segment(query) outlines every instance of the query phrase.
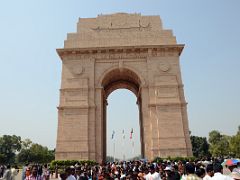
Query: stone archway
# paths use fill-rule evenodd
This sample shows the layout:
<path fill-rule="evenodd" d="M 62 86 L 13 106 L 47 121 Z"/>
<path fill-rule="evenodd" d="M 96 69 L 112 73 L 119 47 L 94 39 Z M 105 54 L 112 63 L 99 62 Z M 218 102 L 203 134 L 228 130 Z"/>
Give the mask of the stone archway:
<path fill-rule="evenodd" d="M 107 139 L 106 134 L 106 108 L 108 104 L 107 101 L 108 96 L 114 91 L 118 89 L 127 89 L 134 93 L 137 98 L 137 103 L 139 111 L 139 116 L 140 132 L 141 152 L 141 156 L 144 157 L 144 145 L 143 136 L 142 115 L 142 108 L 141 103 L 142 105 L 141 92 L 141 87 L 143 83 L 142 83 L 140 79 L 136 73 L 128 69 L 124 68 L 117 68 L 113 70 L 104 75 L 104 79 L 102 80 L 103 94 L 102 92 L 103 98 L 102 96 L 103 102 L 103 113 L 104 115 L 103 120 L 104 124 L 103 137 L 102 135 L 103 141 L 104 152 L 103 154 L 104 158 L 102 159 L 106 159 L 106 143 Z"/>
<path fill-rule="evenodd" d="M 60 104 L 58 108 L 58 128 L 56 152 L 56 159 L 88 159 L 95 160 L 99 162 L 105 160 L 106 152 L 106 97 L 114 90 L 120 88 L 125 88 L 130 90 L 137 96 L 140 111 L 142 154 L 145 158 L 152 159 L 157 156 L 163 157 L 174 156 L 191 156 L 192 154 L 188 125 L 187 112 L 187 104 L 185 100 L 179 62 L 179 57 L 183 49 L 184 45 L 176 43 L 176 39 L 171 30 L 164 30 L 159 16 L 142 16 L 139 14 L 131 14 L 120 13 L 109 15 L 101 15 L 96 18 L 88 18 L 80 19 L 77 28 L 77 33 L 69 33 L 64 44 L 64 48 L 57 51 L 62 61 L 62 77 L 60 93 Z"/>

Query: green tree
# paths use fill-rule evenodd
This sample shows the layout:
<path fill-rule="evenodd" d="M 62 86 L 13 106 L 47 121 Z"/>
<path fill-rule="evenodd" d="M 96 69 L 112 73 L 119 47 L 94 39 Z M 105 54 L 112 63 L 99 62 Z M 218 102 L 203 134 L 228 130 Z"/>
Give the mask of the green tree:
<path fill-rule="evenodd" d="M 4 136 L 0 137 L 0 161 L 6 164 L 10 164 L 15 162 L 16 151 L 17 152 L 21 150 L 21 138 L 20 136 L 12 135 L 2 135 Z"/>
<path fill-rule="evenodd" d="M 237 135 L 232 136 L 230 140 L 230 145 L 231 155 L 235 157 L 240 157 L 240 125 L 236 134 Z"/>
<path fill-rule="evenodd" d="M 34 143 L 30 143 L 31 145 L 30 147 L 26 146 L 24 146 L 28 148 L 23 148 L 19 154 L 18 153 L 17 159 L 19 163 L 33 162 L 36 163 L 48 163 L 55 159 L 55 152 L 50 150 L 48 150 L 48 148 L 38 144 Z"/>
<path fill-rule="evenodd" d="M 194 157 L 206 157 L 210 156 L 209 149 L 209 145 L 207 141 L 206 137 L 190 136 L 191 141 L 192 145 L 192 149 Z"/>
<path fill-rule="evenodd" d="M 218 131 L 214 130 L 209 133 L 210 152 L 213 156 L 220 157 L 228 156 L 230 153 L 230 148 L 229 144 L 231 137 L 229 136 L 223 135 Z"/>
<path fill-rule="evenodd" d="M 20 152 L 17 156 L 17 162 L 24 163 L 31 162 L 30 148 L 33 143 L 32 142 L 30 139 L 26 139 L 21 142 L 22 148 Z"/>
<path fill-rule="evenodd" d="M 33 143 L 30 139 L 26 139 L 22 141 L 22 149 L 29 149 Z"/>
<path fill-rule="evenodd" d="M 53 158 L 51 159 L 48 148 L 46 147 L 44 147 L 38 144 L 33 144 L 30 149 L 30 152 L 32 156 L 32 161 L 38 163 L 45 163 L 49 162 L 55 158 Z"/>
<path fill-rule="evenodd" d="M 30 162 L 32 162 L 31 158 L 31 154 L 29 149 L 22 149 L 18 155 L 17 154 L 17 158 L 16 158 L 18 163 L 25 163 L 23 164 Z"/>
<path fill-rule="evenodd" d="M 237 136 L 238 135 L 240 135 L 240 126 L 238 126 Z"/>

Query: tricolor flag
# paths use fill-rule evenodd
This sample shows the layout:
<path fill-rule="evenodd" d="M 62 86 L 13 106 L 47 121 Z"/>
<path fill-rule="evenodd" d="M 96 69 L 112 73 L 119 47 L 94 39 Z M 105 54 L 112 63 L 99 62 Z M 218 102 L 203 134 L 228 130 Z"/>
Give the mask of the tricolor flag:
<path fill-rule="evenodd" d="M 112 134 L 112 138 L 110 139 L 114 139 L 115 131 L 113 130 Z"/>
<path fill-rule="evenodd" d="M 133 128 L 132 127 L 130 134 L 130 139 L 132 139 L 133 132 Z"/>

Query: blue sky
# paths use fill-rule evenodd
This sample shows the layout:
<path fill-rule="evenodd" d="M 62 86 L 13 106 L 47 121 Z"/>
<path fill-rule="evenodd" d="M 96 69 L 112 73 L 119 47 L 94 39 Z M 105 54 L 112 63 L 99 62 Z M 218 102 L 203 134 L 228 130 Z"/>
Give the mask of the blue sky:
<path fill-rule="evenodd" d="M 57 124 L 57 108 L 59 101 L 59 93 L 61 73 L 61 62 L 56 52 L 55 48 L 62 48 L 68 32 L 75 32 L 77 22 L 79 17 L 95 17 L 100 13 L 106 14 L 119 12 L 138 13 L 145 15 L 160 15 L 163 22 L 163 28 L 172 29 L 174 34 L 177 38 L 178 43 L 186 45 L 181 56 L 181 65 L 185 94 L 188 105 L 189 124 L 193 135 L 207 136 L 210 131 L 214 129 L 229 135 L 235 134 L 240 123 L 240 46 L 240 22 L 240 1 L 236 0 L 203 0 L 199 1 L 185 0 L 180 1 L 176 0 L 93 0 L 86 1 L 74 0 L 29 0 L 17 1 L 9 0 L 0 2 L 0 65 L 1 69 L 0 74 L 0 135 L 7 134 L 15 134 L 51 148 L 55 148 Z M 134 95 L 125 91 L 117 91 L 112 93 L 109 98 L 108 127 L 108 135 L 114 128 L 114 123 L 121 112 L 114 110 L 121 108 L 125 115 L 123 124 L 131 122 L 138 127 L 138 114 Z M 119 102 L 126 96 L 130 96 L 127 110 L 123 110 L 124 104 Z M 134 133 L 136 138 L 135 155 L 139 149 L 137 141 L 139 133 L 136 129 Z M 113 142 L 108 142 L 109 154 L 113 153 L 111 147 Z M 123 157 L 120 153 L 116 151 L 116 156 Z M 126 148 L 131 148 L 130 143 L 126 144 Z M 130 152 L 125 156 L 131 156 Z M 119 128 L 119 132 L 123 131 Z"/>

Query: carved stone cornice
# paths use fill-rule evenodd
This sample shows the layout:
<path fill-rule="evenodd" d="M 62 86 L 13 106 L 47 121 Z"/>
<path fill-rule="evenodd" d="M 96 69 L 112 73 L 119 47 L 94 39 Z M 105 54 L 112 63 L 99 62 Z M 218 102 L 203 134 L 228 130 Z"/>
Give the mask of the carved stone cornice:
<path fill-rule="evenodd" d="M 58 106 L 57 108 L 58 110 L 71 109 L 84 109 L 88 110 L 90 108 L 96 108 L 96 105 L 90 106 L 91 105 L 88 105 L 84 106 Z"/>
<path fill-rule="evenodd" d="M 147 87 L 152 88 L 161 87 L 159 88 L 163 87 L 166 88 L 167 87 L 171 87 L 169 88 L 174 87 L 183 88 L 184 85 L 182 84 L 165 84 L 161 85 L 150 85 Z"/>
<path fill-rule="evenodd" d="M 62 88 L 58 90 L 61 92 L 65 92 L 74 91 L 72 92 L 85 90 L 89 90 L 92 88 L 85 87 L 81 87 L 83 88 Z"/>
<path fill-rule="evenodd" d="M 140 58 L 154 57 L 175 56 L 180 56 L 181 53 L 185 45 L 181 44 L 176 44 L 178 45 L 160 45 L 138 46 L 131 46 L 109 47 L 87 48 L 69 48 L 57 49 L 57 52 L 63 61 L 66 58 L 71 60 L 71 56 L 73 60 L 81 59 L 92 59 L 90 58 L 99 59 L 119 59 Z"/>
<path fill-rule="evenodd" d="M 148 107 L 166 107 L 170 106 L 179 107 L 179 108 L 183 107 L 187 105 L 187 102 L 181 102 L 179 103 L 150 103 L 149 102 Z"/>

